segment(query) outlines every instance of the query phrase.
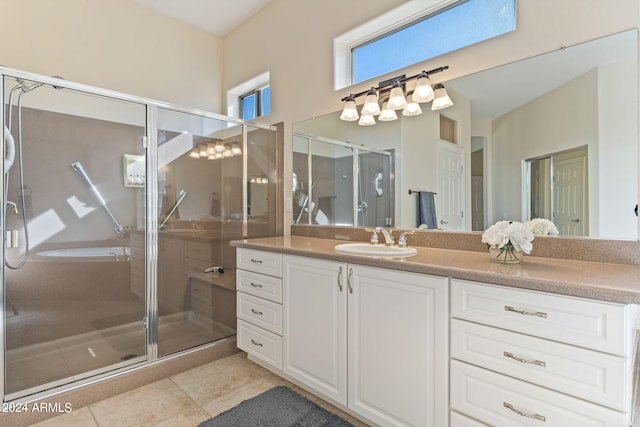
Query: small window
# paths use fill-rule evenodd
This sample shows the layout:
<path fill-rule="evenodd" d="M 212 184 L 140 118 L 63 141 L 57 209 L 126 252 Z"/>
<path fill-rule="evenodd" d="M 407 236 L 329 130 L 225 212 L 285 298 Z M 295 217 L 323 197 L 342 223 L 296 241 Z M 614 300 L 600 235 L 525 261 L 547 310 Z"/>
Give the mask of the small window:
<path fill-rule="evenodd" d="M 270 113 L 270 72 L 265 72 L 234 87 L 227 90 L 227 115 L 247 120 L 251 120 L 261 116 L 264 116 Z"/>
<path fill-rule="evenodd" d="M 515 30 L 515 0 L 465 0 L 456 2 L 446 7 L 405 25 L 397 24 L 395 29 L 387 33 L 351 47 L 351 83 L 355 84 L 435 57 L 491 38 Z"/>
<path fill-rule="evenodd" d="M 239 97 L 239 101 L 241 114 L 241 118 L 245 120 L 251 120 L 270 113 L 270 87 L 266 86 L 259 89 L 254 90 Z"/>

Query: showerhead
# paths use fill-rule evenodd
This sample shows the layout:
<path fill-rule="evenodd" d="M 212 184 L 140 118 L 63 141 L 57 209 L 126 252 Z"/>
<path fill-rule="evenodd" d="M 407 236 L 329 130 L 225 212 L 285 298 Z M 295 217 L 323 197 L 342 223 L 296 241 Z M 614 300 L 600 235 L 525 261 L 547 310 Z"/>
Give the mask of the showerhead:
<path fill-rule="evenodd" d="M 53 85 L 51 86 L 55 89 L 61 90 L 59 89 L 65 89 L 62 86 Z M 57 79 L 64 80 L 64 78 L 60 76 L 52 76 L 52 77 Z"/>

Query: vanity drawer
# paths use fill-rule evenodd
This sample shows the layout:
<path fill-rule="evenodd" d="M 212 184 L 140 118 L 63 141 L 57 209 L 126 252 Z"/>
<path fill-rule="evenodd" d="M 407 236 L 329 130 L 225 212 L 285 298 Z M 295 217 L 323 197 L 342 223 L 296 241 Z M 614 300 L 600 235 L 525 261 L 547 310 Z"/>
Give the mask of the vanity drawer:
<path fill-rule="evenodd" d="M 629 393 L 631 389 L 631 359 L 611 355 L 530 336 L 459 320 L 451 319 L 451 357 L 463 361 L 508 375 L 626 412 L 630 410 L 631 400 Z"/>
<path fill-rule="evenodd" d="M 242 319 L 255 325 L 282 336 L 282 306 L 278 304 L 240 292 L 237 292 L 237 316 Z"/>
<path fill-rule="evenodd" d="M 450 416 L 450 427 L 490 427 L 483 423 L 477 421 L 454 411 L 451 411 Z"/>
<path fill-rule="evenodd" d="M 185 257 L 210 262 L 212 261 L 212 245 L 208 243 L 187 241 L 185 243 Z"/>
<path fill-rule="evenodd" d="M 249 354 L 282 371 L 282 337 L 264 330 L 251 324 L 238 319 L 237 324 L 237 347 L 245 351 Z"/>
<path fill-rule="evenodd" d="M 276 277 L 282 277 L 282 255 L 278 253 L 261 251 L 242 248 L 238 248 L 237 253 L 237 269 L 239 269 L 270 275 Z"/>
<path fill-rule="evenodd" d="M 264 275 L 249 272 L 241 270 L 237 270 L 236 275 L 236 280 L 237 290 L 256 296 L 264 298 L 277 303 L 282 303 L 282 279 Z"/>
<path fill-rule="evenodd" d="M 537 336 L 623 356 L 630 356 L 632 352 L 633 329 L 630 305 L 600 302 L 590 300 L 531 291 L 516 290 L 512 288 L 468 282 L 454 279 L 451 283 L 451 316 Z"/>
<path fill-rule="evenodd" d="M 453 360 L 451 364 L 451 409 L 468 414 L 481 421 L 495 427 L 539 426 L 552 427 L 578 426 L 583 427 L 620 427 L 629 425 L 629 416 L 617 411 L 556 392 L 461 362 Z"/>

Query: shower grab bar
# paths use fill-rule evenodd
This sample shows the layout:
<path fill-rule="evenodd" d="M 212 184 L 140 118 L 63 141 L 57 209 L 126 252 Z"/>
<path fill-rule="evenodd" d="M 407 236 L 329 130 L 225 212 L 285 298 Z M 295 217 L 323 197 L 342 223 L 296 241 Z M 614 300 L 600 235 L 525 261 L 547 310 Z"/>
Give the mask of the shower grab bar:
<path fill-rule="evenodd" d="M 87 174 L 80 162 L 76 162 L 71 165 L 73 169 L 81 175 L 87 184 L 90 188 L 96 198 L 110 216 L 112 220 L 115 224 L 115 231 L 119 234 L 124 232 L 124 228 L 116 219 L 108 207 L 106 202 L 93 183 Z"/>
<path fill-rule="evenodd" d="M 183 190 L 181 190 L 178 195 L 178 197 L 176 201 L 167 215 L 163 222 L 159 225 L 158 230 L 162 230 L 165 226 L 170 217 L 172 216 L 180 204 L 186 196 L 187 192 Z"/>

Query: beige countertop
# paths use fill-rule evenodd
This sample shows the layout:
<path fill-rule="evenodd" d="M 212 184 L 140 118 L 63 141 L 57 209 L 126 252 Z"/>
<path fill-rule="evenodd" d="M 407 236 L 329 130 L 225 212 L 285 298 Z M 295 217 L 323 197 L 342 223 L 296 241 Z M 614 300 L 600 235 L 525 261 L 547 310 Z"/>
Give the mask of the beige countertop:
<path fill-rule="evenodd" d="M 417 255 L 408 258 L 398 259 L 389 259 L 340 254 L 334 251 L 334 246 L 346 241 L 340 240 L 315 238 L 296 236 L 286 236 L 232 241 L 232 246 L 326 259 L 376 267 L 476 281 L 507 286 L 620 303 L 640 304 L 640 266 L 567 260 L 526 256 L 523 264 L 518 266 L 503 265 L 490 262 L 488 253 L 424 247 L 416 247 Z"/>

